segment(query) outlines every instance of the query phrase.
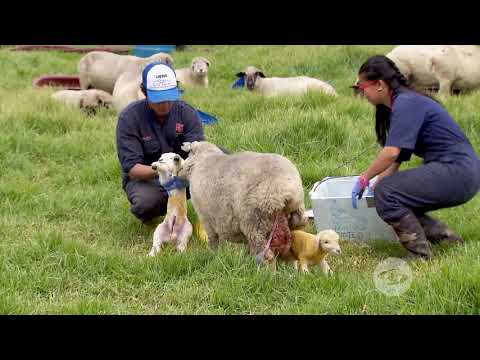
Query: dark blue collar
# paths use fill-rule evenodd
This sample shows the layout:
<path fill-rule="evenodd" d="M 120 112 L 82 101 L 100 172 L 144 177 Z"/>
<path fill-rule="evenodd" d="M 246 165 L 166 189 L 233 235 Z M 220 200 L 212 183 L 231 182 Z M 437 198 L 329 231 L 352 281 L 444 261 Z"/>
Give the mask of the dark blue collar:
<path fill-rule="evenodd" d="M 173 191 L 171 190 L 183 189 L 187 187 L 188 187 L 189 184 L 188 181 L 182 178 L 175 176 L 173 178 L 163 185 L 163 188 L 168 192 Z"/>

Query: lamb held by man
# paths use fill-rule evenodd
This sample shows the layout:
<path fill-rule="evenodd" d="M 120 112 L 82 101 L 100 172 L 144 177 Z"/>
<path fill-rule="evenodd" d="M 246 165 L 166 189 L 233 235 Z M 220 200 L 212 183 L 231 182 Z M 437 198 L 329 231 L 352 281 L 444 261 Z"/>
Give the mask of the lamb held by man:
<path fill-rule="evenodd" d="M 193 228 L 187 216 L 186 182 L 178 177 L 178 173 L 182 166 L 184 161 L 179 154 L 171 153 L 164 153 L 157 162 L 151 164 L 152 169 L 158 172 L 160 184 L 166 189 L 168 193 L 167 212 L 162 222 L 157 226 L 153 236 L 153 245 L 148 256 L 154 256 L 160 253 L 163 243 L 171 243 L 180 252 L 185 251 L 191 236 Z"/>

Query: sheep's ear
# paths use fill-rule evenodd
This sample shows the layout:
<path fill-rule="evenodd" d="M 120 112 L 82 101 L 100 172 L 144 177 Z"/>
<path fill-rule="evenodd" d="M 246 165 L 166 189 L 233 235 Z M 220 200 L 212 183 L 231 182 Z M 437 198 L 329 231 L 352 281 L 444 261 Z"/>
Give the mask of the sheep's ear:
<path fill-rule="evenodd" d="M 245 72 L 240 72 L 236 74 L 236 78 L 237 77 L 241 78 L 245 76 Z"/>
<path fill-rule="evenodd" d="M 256 73 L 256 74 L 262 78 L 265 78 L 266 77 L 263 72 L 259 71 Z"/>
<path fill-rule="evenodd" d="M 192 148 L 192 143 L 190 142 L 184 142 L 182 146 L 181 147 L 182 150 L 186 152 L 190 152 Z"/>
<path fill-rule="evenodd" d="M 208 67 L 210 67 L 210 61 L 208 59 L 204 58 L 205 61 Z"/>

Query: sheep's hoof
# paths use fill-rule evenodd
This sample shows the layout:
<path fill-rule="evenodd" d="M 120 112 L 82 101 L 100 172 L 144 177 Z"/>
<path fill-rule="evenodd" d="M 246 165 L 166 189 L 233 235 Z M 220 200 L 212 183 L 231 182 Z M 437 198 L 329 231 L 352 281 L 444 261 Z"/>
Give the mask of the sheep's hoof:
<path fill-rule="evenodd" d="M 150 257 L 154 257 L 158 254 L 160 250 L 156 248 L 152 248 L 148 255 Z"/>

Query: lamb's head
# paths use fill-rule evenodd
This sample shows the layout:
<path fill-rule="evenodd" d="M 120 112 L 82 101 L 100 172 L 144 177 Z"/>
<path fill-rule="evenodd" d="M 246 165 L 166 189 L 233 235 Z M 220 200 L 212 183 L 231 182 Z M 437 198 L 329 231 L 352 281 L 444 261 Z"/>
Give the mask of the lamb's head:
<path fill-rule="evenodd" d="M 173 58 L 169 55 L 170 54 L 160 52 L 153 55 L 148 58 L 147 59 L 146 63 L 157 62 L 161 62 L 165 63 L 170 66 L 173 66 L 174 62 Z"/>
<path fill-rule="evenodd" d="M 158 161 L 152 163 L 151 166 L 153 170 L 157 171 L 159 178 L 160 184 L 164 184 L 173 178 L 173 176 L 177 176 L 182 168 L 184 163 L 184 161 L 181 156 L 175 153 L 165 153 L 161 155 Z"/>
<path fill-rule="evenodd" d="M 95 100 L 96 98 L 97 106 L 101 106 L 109 108 L 110 107 L 111 107 L 113 100 L 113 96 L 110 94 L 104 91 L 100 90 L 95 90 L 94 96 Z"/>
<path fill-rule="evenodd" d="M 319 245 L 319 249 L 320 249 L 327 253 L 337 254 L 341 254 L 341 249 L 339 243 L 339 236 L 334 230 L 325 230 L 321 231 L 315 236 L 318 241 Z"/>
<path fill-rule="evenodd" d="M 210 64 L 210 62 L 208 59 L 201 57 L 195 57 L 192 61 L 191 65 L 191 69 L 196 76 L 200 77 L 204 77 L 207 75 Z"/>
<path fill-rule="evenodd" d="M 258 77 L 262 78 L 266 77 L 262 71 L 257 68 L 253 66 L 249 66 L 242 72 L 240 72 L 235 75 L 238 77 L 243 77 L 247 88 L 248 90 L 253 91 L 255 87 Z"/>

